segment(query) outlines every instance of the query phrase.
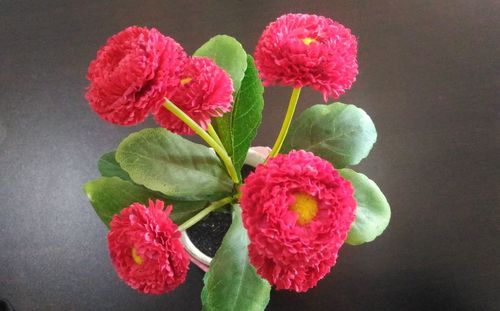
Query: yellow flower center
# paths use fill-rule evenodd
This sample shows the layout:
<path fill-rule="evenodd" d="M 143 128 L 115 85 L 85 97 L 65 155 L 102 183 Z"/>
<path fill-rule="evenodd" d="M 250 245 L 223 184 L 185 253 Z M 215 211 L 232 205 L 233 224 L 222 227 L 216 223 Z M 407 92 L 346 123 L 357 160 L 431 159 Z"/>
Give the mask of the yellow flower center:
<path fill-rule="evenodd" d="M 193 80 L 193 78 L 191 77 L 187 77 L 182 79 L 181 79 L 180 83 L 183 87 L 186 83 L 187 84 Z"/>
<path fill-rule="evenodd" d="M 305 45 L 309 46 L 310 44 L 314 42 L 314 43 L 318 41 L 314 38 L 306 37 L 307 38 L 303 38 L 302 41 Z"/>
<path fill-rule="evenodd" d="M 143 263 L 143 259 L 138 255 L 136 249 L 134 248 L 136 247 L 132 248 L 131 252 L 132 256 L 133 259 L 136 264 L 141 265 Z"/>
<path fill-rule="evenodd" d="M 298 193 L 294 195 L 295 199 L 295 203 L 289 208 L 298 215 L 297 223 L 300 225 L 305 225 L 311 222 L 315 217 L 317 213 L 318 209 L 317 203 L 316 199 L 312 196 L 305 193 Z"/>

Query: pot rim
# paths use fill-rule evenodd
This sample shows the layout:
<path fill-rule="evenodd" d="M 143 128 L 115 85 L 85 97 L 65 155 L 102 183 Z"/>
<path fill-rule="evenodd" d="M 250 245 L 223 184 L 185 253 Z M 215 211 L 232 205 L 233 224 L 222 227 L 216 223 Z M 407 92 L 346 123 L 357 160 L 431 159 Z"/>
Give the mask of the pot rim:
<path fill-rule="evenodd" d="M 193 244 L 188 235 L 187 231 L 183 231 L 181 235 L 181 241 L 189 255 L 192 262 L 203 270 L 208 272 L 208 268 L 212 260 L 212 258 L 201 251 Z M 264 162 L 271 150 L 269 147 L 251 147 L 248 152 L 244 163 L 251 166 L 255 167 L 259 164 Z"/>

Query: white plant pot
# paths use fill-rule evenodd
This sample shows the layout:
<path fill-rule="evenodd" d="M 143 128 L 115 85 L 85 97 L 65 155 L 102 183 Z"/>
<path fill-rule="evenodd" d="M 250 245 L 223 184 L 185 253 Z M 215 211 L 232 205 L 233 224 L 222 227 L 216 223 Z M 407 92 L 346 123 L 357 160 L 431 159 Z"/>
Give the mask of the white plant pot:
<path fill-rule="evenodd" d="M 191 261 L 203 270 L 207 271 L 212 259 L 211 257 L 205 254 L 201 251 L 193 244 L 188 235 L 187 230 L 182 232 L 181 240 L 185 248 L 190 256 Z M 259 164 L 264 162 L 271 150 L 269 147 L 251 147 L 248 152 L 246 157 L 245 164 L 250 166 L 255 167 Z"/>

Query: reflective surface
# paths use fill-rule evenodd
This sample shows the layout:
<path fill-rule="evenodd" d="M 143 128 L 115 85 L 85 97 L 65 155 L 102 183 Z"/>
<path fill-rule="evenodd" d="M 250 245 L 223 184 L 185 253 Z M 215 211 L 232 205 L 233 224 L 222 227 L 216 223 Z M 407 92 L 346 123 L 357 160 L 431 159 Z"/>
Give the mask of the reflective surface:
<path fill-rule="evenodd" d="M 138 294 L 122 283 L 114 273 L 107 254 L 106 229 L 94 213 L 81 188 L 84 182 L 98 176 L 95 162 L 101 154 L 113 149 L 128 133 L 154 124 L 150 121 L 138 127 L 124 128 L 104 123 L 91 111 L 83 97 L 87 65 L 107 37 L 132 24 L 153 26 L 177 39 L 190 53 L 216 33 L 226 33 L 237 37 L 250 53 L 266 24 L 285 12 L 309 12 L 329 16 L 350 27 L 359 38 L 360 75 L 353 88 L 339 100 L 361 106 L 372 117 L 377 127 L 379 138 L 370 156 L 355 169 L 365 173 L 379 184 L 392 206 L 392 221 L 384 235 L 372 243 L 358 247 L 344 246 L 335 269 L 307 294 L 273 292 L 269 310 L 500 310 L 500 253 L 498 247 L 500 232 L 500 173 L 499 72 L 500 4 L 493 0 L 389 1 L 233 1 L 89 1 L 0 1 L 0 295 L 9 299 L 18 310 L 199 310 L 203 272 L 192 265 L 186 283 L 170 294 L 155 297 Z M 278 132 L 290 91 L 284 88 L 268 88 L 263 126 L 254 145 L 271 145 Z M 305 89 L 299 104 L 299 111 L 321 100 L 321 95 Z"/>

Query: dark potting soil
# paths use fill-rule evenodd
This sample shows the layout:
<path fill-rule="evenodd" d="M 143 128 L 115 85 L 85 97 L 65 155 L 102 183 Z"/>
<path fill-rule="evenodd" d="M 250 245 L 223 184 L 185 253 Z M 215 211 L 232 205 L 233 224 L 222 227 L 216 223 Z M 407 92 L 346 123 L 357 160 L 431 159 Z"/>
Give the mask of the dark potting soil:
<path fill-rule="evenodd" d="M 194 245 L 201 251 L 210 257 L 214 257 L 216 252 L 220 246 L 225 235 L 231 224 L 232 215 L 227 212 L 213 212 L 196 224 L 187 230 L 189 237 Z M 252 166 L 244 165 L 241 172 L 243 178 L 247 177 L 254 169 Z"/>
<path fill-rule="evenodd" d="M 241 172 L 242 176 L 243 179 L 247 177 L 250 173 L 254 171 L 256 169 L 252 166 L 248 165 L 244 165 L 242 168 Z"/>
<path fill-rule="evenodd" d="M 187 230 L 188 235 L 195 246 L 201 251 L 210 257 L 214 257 L 217 250 L 221 244 L 224 236 L 230 226 L 232 217 L 230 213 L 220 212 L 215 212 L 210 214 L 198 223 Z"/>

